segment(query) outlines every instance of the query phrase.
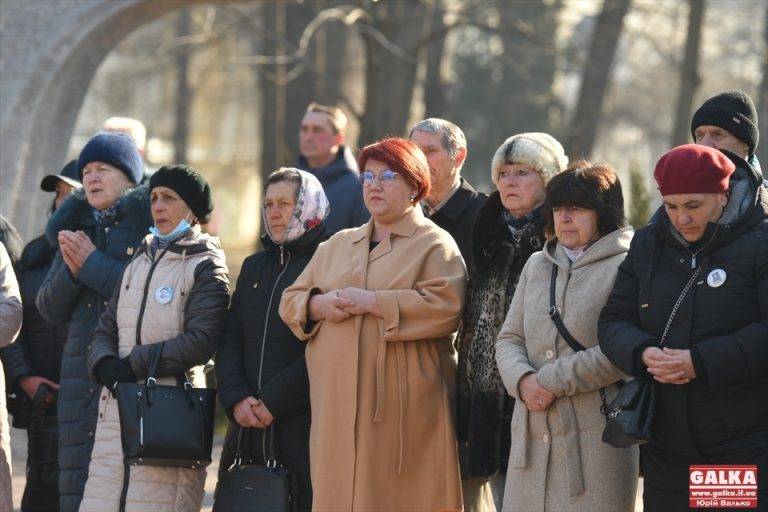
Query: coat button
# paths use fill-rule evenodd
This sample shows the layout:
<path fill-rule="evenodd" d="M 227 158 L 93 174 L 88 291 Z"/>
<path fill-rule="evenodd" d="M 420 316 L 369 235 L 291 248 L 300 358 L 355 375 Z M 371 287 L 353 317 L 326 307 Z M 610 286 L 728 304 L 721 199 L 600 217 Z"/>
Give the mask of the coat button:
<path fill-rule="evenodd" d="M 90 388 L 89 391 L 91 393 L 93 393 L 95 390 L 95 388 Z"/>
<path fill-rule="evenodd" d="M 89 437 L 93 437 L 93 433 L 92 431 L 88 433 Z"/>
<path fill-rule="evenodd" d="M 551 350 L 547 350 L 545 354 L 547 359 L 551 359 L 550 360 L 554 358 L 554 352 Z"/>
<path fill-rule="evenodd" d="M 87 308 L 91 308 L 92 306 L 92 305 L 90 302 L 88 305 L 87 303 Z"/>
<path fill-rule="evenodd" d="M 543 435 L 542 439 L 544 443 L 549 443 L 549 436 L 545 434 L 546 435 Z"/>

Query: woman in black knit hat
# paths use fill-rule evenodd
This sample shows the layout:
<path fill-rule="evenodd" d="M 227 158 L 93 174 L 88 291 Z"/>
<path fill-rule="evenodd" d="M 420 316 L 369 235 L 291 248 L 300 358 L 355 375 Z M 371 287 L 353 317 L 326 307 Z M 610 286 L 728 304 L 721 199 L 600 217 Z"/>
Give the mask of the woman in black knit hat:
<path fill-rule="evenodd" d="M 148 378 L 150 350 L 155 343 L 164 343 L 156 377 L 158 384 L 176 384 L 175 376 L 183 374 L 193 386 L 202 387 L 205 383 L 202 367 L 217 349 L 229 300 L 227 266 L 218 238 L 202 233 L 199 224 L 207 222 L 213 209 L 210 187 L 196 170 L 182 165 L 162 167 L 149 180 L 151 211 L 154 225 L 124 272 L 120 286 L 113 295 L 94 335 L 87 361 L 90 374 L 104 386 L 99 403 L 99 414 L 92 457 L 80 511 L 166 510 L 180 512 L 199 511 L 204 493 L 205 468 L 179 468 L 148 466 L 130 467 L 128 475 L 124 474 L 118 406 L 110 392 L 117 382 L 138 382 Z"/>

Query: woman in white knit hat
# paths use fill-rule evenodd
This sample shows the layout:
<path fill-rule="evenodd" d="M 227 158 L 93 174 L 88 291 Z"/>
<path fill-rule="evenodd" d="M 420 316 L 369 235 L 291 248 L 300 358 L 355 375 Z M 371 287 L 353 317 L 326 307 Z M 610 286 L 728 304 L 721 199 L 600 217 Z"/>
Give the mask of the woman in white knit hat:
<path fill-rule="evenodd" d="M 474 268 L 470 275 L 467 303 L 459 336 L 459 383 L 458 432 L 464 489 L 465 511 L 483 511 L 501 508 L 510 444 L 510 425 L 514 401 L 505 390 L 495 362 L 495 343 L 513 296 L 523 267 L 531 254 L 541 249 L 545 240 L 541 212 L 547 180 L 567 167 L 568 160 L 561 144 L 550 135 L 543 133 L 523 133 L 508 138 L 495 152 L 491 167 L 493 181 L 497 188 L 479 211 L 473 234 Z"/>

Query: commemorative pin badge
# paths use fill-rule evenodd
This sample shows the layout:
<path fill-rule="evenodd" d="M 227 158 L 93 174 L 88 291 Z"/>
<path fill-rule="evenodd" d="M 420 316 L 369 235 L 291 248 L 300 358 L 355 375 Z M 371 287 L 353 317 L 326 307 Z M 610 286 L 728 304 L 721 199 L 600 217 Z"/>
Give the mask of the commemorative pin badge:
<path fill-rule="evenodd" d="M 164 285 L 156 289 L 155 294 L 155 300 L 160 304 L 168 304 L 173 298 L 174 294 L 174 290 L 170 286 Z"/>
<path fill-rule="evenodd" d="M 713 269 L 708 275 L 707 278 L 707 283 L 710 287 L 715 288 L 719 287 L 724 284 L 727 278 L 726 272 L 722 269 Z"/>

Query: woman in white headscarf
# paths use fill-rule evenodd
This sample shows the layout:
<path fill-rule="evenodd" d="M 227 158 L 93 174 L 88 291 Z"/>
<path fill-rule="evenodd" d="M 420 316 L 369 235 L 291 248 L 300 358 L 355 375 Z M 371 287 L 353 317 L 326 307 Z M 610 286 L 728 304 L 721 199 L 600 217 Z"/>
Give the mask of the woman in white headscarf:
<path fill-rule="evenodd" d="M 216 370 L 220 403 L 232 421 L 229 427 L 219 467 L 224 470 L 232 465 L 239 433 L 242 428 L 242 460 L 248 464 L 264 464 L 269 451 L 268 443 L 277 441 L 278 460 L 293 473 L 299 483 L 298 510 L 309 510 L 313 501 L 309 473 L 309 429 L 310 423 L 309 384 L 304 353 L 306 344 L 300 342 L 278 316 L 278 308 L 283 290 L 294 282 L 309 262 L 318 246 L 325 238 L 325 221 L 330 210 L 328 201 L 319 180 L 309 173 L 292 168 L 282 168 L 270 175 L 266 182 L 263 215 L 267 233 L 262 238 L 263 250 L 249 257 L 244 261 L 229 311 L 227 331 L 217 356 Z"/>

